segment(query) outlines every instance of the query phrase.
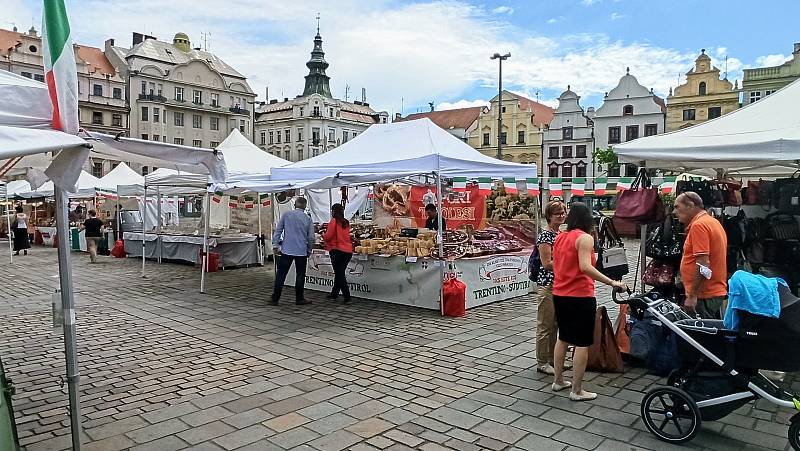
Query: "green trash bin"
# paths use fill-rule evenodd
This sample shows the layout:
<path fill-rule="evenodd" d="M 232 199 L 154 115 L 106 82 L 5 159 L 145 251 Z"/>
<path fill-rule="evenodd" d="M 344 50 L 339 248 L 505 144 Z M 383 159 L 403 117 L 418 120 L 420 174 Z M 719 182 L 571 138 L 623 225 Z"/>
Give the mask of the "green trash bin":
<path fill-rule="evenodd" d="M 71 249 L 74 251 L 80 251 L 80 230 L 77 228 L 73 228 L 70 230 L 71 242 Z"/>
<path fill-rule="evenodd" d="M 1 357 L 0 359 L 0 450 L 19 450 L 18 438 L 11 398 L 14 393 L 14 387 L 11 380 L 6 379 Z"/>

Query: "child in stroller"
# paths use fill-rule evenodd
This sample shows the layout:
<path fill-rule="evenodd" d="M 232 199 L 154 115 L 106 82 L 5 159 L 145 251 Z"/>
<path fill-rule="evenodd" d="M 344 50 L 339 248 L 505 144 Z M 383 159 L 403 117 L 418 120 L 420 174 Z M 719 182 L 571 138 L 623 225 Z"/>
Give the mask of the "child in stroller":
<path fill-rule="evenodd" d="M 619 299 L 617 293 L 613 293 L 614 302 L 628 304 L 633 315 L 640 317 L 647 311 L 654 315 L 679 337 L 678 348 L 682 364 L 668 376 L 667 385 L 652 388 L 641 401 L 641 417 L 647 429 L 662 441 L 676 444 L 690 441 L 699 431 L 702 420 L 718 420 L 750 401 L 762 398 L 774 404 L 800 411 L 800 396 L 788 392 L 762 375 L 758 370 L 800 371 L 800 299 L 792 295 L 788 288 L 780 286 L 781 313 L 777 319 L 740 312 L 738 330 L 725 329 L 721 320 L 684 319 L 673 321 L 663 313 L 665 305 L 668 309 L 673 305 L 655 293 L 630 295 L 625 299 Z M 788 435 L 789 441 L 794 451 L 800 451 L 800 412 L 792 417 Z"/>

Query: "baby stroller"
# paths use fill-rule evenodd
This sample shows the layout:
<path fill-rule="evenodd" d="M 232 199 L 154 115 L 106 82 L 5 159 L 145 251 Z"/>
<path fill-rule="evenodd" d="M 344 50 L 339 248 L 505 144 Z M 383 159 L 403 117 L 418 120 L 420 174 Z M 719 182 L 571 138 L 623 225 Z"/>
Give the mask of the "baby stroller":
<path fill-rule="evenodd" d="M 660 440 L 674 444 L 688 442 L 698 433 L 702 421 L 718 420 L 751 401 L 762 398 L 774 404 L 800 411 L 800 396 L 788 392 L 762 375 L 758 370 L 800 371 L 800 299 L 792 295 L 788 288 L 779 285 L 781 311 L 779 319 L 739 312 L 739 330 L 726 330 L 721 320 L 677 319 L 664 311 L 675 311 L 679 307 L 655 293 L 628 295 L 627 299 L 618 299 L 618 293 L 613 293 L 614 302 L 629 305 L 631 313 L 641 318 L 647 310 L 679 337 L 677 350 L 682 364 L 668 376 L 667 385 L 652 388 L 641 401 L 641 417 L 648 430 Z M 794 450 L 800 451 L 800 412 L 792 416 L 788 434 L 789 442 Z"/>

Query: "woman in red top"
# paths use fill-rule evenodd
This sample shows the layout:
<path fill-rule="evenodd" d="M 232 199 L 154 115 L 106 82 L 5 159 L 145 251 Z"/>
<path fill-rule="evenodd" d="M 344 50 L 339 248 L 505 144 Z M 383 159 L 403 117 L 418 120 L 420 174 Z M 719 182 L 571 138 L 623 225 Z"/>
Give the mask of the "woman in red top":
<path fill-rule="evenodd" d="M 346 274 L 347 267 L 352 257 L 353 247 L 350 235 L 350 226 L 349 222 L 344 215 L 344 208 L 342 204 L 337 203 L 332 206 L 331 211 L 332 218 L 323 237 L 326 249 L 329 253 L 335 276 L 332 291 L 327 297 L 332 300 L 337 299 L 340 290 L 344 297 L 344 303 L 349 303 L 351 299 L 348 282 L 347 283 Z"/>
<path fill-rule="evenodd" d="M 594 400 L 598 394 L 583 390 L 582 384 L 588 357 L 588 348 L 593 342 L 596 306 L 595 289 L 595 280 L 609 285 L 618 290 L 626 290 L 626 285 L 620 281 L 614 281 L 601 273 L 595 268 L 596 258 L 594 240 L 591 234 L 594 224 L 590 209 L 584 203 L 576 202 L 571 205 L 566 221 L 567 225 L 567 232 L 559 234 L 555 241 L 553 252 L 554 279 L 553 288 L 553 299 L 556 319 L 559 329 L 554 358 L 555 368 L 555 378 L 552 388 L 553 392 L 572 387 L 569 398 L 574 401 Z M 572 383 L 563 381 L 564 363 L 568 346 L 575 346 Z"/>

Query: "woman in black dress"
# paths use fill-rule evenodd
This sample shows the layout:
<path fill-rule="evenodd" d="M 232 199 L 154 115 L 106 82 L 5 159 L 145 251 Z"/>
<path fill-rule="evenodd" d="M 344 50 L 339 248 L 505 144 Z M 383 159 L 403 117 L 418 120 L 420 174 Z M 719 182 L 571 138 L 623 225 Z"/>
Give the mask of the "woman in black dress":
<path fill-rule="evenodd" d="M 30 245 L 27 228 L 27 216 L 23 213 L 23 209 L 21 205 L 19 205 L 15 208 L 16 212 L 14 222 L 12 223 L 13 241 L 13 245 L 14 255 L 19 255 L 19 251 L 23 251 L 26 256 L 27 255 L 27 251 L 31 246 Z"/>

